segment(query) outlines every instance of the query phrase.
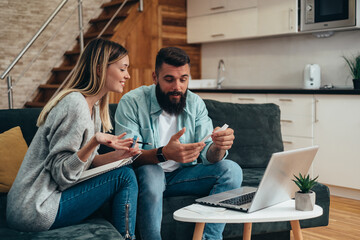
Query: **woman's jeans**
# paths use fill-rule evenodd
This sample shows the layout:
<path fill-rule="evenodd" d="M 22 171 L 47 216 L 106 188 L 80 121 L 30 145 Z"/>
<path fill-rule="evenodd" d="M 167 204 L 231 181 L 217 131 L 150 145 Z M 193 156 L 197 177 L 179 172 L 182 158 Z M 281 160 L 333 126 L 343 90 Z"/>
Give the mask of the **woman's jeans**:
<path fill-rule="evenodd" d="M 217 163 L 209 165 L 198 164 L 194 166 L 180 168 L 172 172 L 164 173 L 163 169 L 158 165 L 144 165 L 135 170 L 138 180 L 139 188 L 138 211 L 138 231 L 142 240 L 161 240 L 161 233 L 162 209 L 163 197 L 168 197 L 188 195 L 204 196 L 222 192 L 240 187 L 242 182 L 242 170 L 237 163 L 230 160 L 223 160 Z M 222 233 L 226 224 L 206 224 L 203 235 L 203 239 L 210 240 L 218 240 L 222 239 Z"/>
<path fill-rule="evenodd" d="M 125 166 L 100 175 L 79 183 L 64 191 L 61 196 L 59 208 L 55 221 L 51 228 L 52 229 L 62 227 L 79 223 L 100 208 L 105 202 L 111 201 L 112 223 L 114 226 L 125 239 L 135 239 L 135 226 L 138 191 L 138 187 L 136 177 L 132 168 L 128 166 Z"/>

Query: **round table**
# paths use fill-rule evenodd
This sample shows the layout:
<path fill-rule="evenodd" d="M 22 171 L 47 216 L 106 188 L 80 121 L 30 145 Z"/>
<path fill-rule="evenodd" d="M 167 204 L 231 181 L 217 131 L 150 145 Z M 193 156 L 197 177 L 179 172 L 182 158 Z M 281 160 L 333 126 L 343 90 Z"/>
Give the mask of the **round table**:
<path fill-rule="evenodd" d="M 243 240 L 251 240 L 251 235 L 252 223 L 261 222 L 271 222 L 290 221 L 295 240 L 303 240 L 299 220 L 307 219 L 317 217 L 323 215 L 323 210 L 319 205 L 315 205 L 313 211 L 299 211 L 295 209 L 295 200 L 288 200 L 288 201 L 251 213 L 246 213 L 238 211 L 215 207 L 201 205 L 199 204 L 193 204 L 180 209 L 174 212 L 173 216 L 175 220 L 186 222 L 195 222 L 196 224 L 193 237 L 193 240 L 200 240 L 202 236 L 205 224 L 206 223 L 244 223 Z"/>

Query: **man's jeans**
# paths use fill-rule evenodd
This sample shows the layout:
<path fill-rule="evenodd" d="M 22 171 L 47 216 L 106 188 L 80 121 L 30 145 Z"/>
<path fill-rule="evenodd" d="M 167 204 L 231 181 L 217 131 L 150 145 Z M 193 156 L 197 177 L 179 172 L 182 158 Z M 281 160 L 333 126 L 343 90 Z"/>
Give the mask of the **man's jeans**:
<path fill-rule="evenodd" d="M 163 197 L 168 197 L 188 195 L 204 196 L 222 192 L 240 187 L 242 182 L 242 170 L 237 163 L 230 160 L 223 160 L 217 163 L 209 165 L 198 164 L 194 166 L 180 168 L 172 172 L 164 173 L 163 169 L 158 165 L 144 165 L 135 170 L 138 180 L 139 188 L 138 211 L 138 230 L 142 240 L 161 240 L 161 233 L 162 209 Z M 222 239 L 222 233 L 226 224 L 206 224 L 203 236 L 203 240 L 218 240 Z"/>
<path fill-rule="evenodd" d="M 129 239 L 136 239 L 134 234 L 135 228 L 136 210 L 137 206 L 138 188 L 136 177 L 132 168 L 128 166 L 125 166 L 111 171 L 92 178 L 73 186 L 62 193 L 58 212 L 54 223 L 51 228 L 52 229 L 66 226 L 76 224 L 80 222 L 89 216 L 102 206 L 107 201 L 111 201 L 112 222 L 114 226 L 124 238 L 127 234 L 131 235 Z M 129 219 L 125 219 L 127 215 Z"/>

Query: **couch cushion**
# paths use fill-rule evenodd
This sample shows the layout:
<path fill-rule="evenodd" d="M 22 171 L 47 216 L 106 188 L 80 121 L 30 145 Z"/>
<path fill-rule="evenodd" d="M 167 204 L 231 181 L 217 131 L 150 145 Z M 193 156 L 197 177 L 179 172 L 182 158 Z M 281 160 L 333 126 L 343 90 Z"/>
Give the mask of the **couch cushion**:
<path fill-rule="evenodd" d="M 0 162 L 0 192 L 8 192 L 10 189 L 26 153 L 28 147 L 23 137 L 21 130 L 19 126 L 12 128 L 7 131 L 0 133 L 0 157 L 1 155 Z"/>
<path fill-rule="evenodd" d="M 266 168 L 243 168 L 243 179 L 242 186 L 244 186 L 259 187 L 257 186 L 259 185 Z"/>
<path fill-rule="evenodd" d="M 26 140 L 27 145 L 30 145 L 31 141 L 33 138 L 37 130 L 37 126 L 36 125 L 37 119 L 42 109 L 38 108 L 31 108 L 27 109 L 18 109 L 4 110 L 0 110 L 0 133 L 1 133 L 10 129 L 16 126 L 20 126 L 21 129 L 25 140 Z"/>
<path fill-rule="evenodd" d="M 108 240 L 122 240 L 123 238 L 119 233 L 112 225 L 112 224 L 104 219 L 99 218 L 91 219 L 87 220 L 80 224 L 52 230 L 48 231 L 38 232 L 21 232 L 8 228 L 6 221 L 6 194 L 0 192 L 0 239 L 15 240 L 26 240 L 31 239 L 42 240 L 56 239 L 67 240 L 85 240 L 89 239 Z"/>
<path fill-rule="evenodd" d="M 52 230 L 48 231 L 38 232 L 19 232 L 15 230 L 6 228 L 0 228 L 0 235 L 2 239 L 13 240 L 26 240 L 30 239 L 43 240 L 55 239 L 68 240 L 86 240 L 90 239 L 105 240 L 123 240 L 122 236 L 119 233 L 109 222 L 103 219 L 92 219 L 83 223 L 67 227 Z"/>
<path fill-rule="evenodd" d="M 209 115 L 213 122 L 214 127 L 221 126 L 226 122 L 229 126 L 229 127 L 235 130 L 235 140 L 227 158 L 235 161 L 243 168 L 259 167 L 262 168 L 266 167 L 270 158 L 272 153 L 283 151 L 283 146 L 280 125 L 280 110 L 278 106 L 274 104 L 240 104 L 219 102 L 214 100 L 204 100 L 209 113 Z"/>

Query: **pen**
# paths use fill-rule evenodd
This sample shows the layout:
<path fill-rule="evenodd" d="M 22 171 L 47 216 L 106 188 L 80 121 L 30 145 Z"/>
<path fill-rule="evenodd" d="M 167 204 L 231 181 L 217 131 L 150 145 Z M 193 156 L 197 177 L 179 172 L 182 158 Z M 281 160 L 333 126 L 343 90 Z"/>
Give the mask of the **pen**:
<path fill-rule="evenodd" d="M 152 145 L 152 143 L 144 142 L 138 141 L 137 143 L 145 145 Z"/>
<path fill-rule="evenodd" d="M 134 148 L 138 137 L 135 135 L 133 139 L 133 142 L 131 148 Z"/>

